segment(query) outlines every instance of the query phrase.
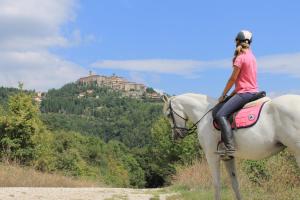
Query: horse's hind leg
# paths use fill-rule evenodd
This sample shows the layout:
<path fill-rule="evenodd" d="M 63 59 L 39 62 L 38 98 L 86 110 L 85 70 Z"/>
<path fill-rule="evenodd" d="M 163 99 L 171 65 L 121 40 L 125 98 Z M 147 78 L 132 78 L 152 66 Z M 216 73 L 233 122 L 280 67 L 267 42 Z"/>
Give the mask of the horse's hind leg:
<path fill-rule="evenodd" d="M 233 157 L 233 159 L 225 161 L 224 161 L 226 168 L 226 169 L 231 180 L 232 188 L 235 194 L 237 200 L 241 200 L 242 199 L 241 196 L 239 189 L 239 185 L 237 177 L 235 164 L 235 160 Z"/>

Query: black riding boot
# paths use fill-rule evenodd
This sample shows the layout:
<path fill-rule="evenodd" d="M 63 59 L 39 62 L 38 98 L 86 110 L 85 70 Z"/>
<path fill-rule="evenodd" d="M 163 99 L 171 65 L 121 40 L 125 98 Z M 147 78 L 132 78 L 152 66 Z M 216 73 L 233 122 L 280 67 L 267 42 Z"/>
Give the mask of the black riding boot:
<path fill-rule="evenodd" d="M 219 150 L 218 148 L 217 153 L 220 154 L 222 156 L 227 156 L 232 157 L 235 150 L 234 145 L 233 139 L 233 135 L 231 127 L 226 117 L 225 117 L 216 118 L 221 130 L 221 136 L 222 140 L 224 143 L 225 149 L 223 150 Z"/>

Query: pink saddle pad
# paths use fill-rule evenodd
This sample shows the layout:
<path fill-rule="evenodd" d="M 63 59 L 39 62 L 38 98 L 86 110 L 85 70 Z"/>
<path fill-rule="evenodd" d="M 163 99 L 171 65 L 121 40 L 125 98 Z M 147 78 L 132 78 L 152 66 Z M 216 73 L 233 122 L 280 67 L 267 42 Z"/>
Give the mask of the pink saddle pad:
<path fill-rule="evenodd" d="M 262 102 L 264 103 L 257 104 L 253 106 L 245 108 L 243 108 L 240 110 L 236 112 L 230 117 L 233 120 L 230 120 L 232 129 L 246 128 L 255 125 L 259 118 L 263 105 L 267 102 Z M 214 127 L 219 130 L 221 130 L 220 129 L 217 123 L 215 121 L 214 123 Z"/>

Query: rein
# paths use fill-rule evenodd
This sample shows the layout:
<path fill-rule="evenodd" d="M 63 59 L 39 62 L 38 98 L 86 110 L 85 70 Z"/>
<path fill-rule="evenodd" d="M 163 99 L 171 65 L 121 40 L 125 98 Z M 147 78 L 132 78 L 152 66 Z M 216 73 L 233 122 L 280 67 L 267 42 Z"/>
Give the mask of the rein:
<path fill-rule="evenodd" d="M 185 121 L 185 126 L 186 124 L 186 123 L 188 119 L 189 118 L 185 118 L 180 115 L 173 109 L 171 104 L 171 100 L 170 99 L 169 104 L 170 113 L 174 127 L 173 125 L 172 129 L 174 130 L 178 129 L 182 131 L 184 131 L 186 132 L 186 136 L 187 135 L 193 134 L 197 129 L 197 126 L 204 117 L 210 112 L 214 109 L 214 107 L 210 109 L 195 123 L 193 123 L 193 126 L 191 128 L 179 127 L 176 125 L 175 117 L 174 119 L 174 114 L 177 115 L 177 116 Z M 185 136 L 180 133 L 179 133 L 176 131 L 182 139 Z"/>

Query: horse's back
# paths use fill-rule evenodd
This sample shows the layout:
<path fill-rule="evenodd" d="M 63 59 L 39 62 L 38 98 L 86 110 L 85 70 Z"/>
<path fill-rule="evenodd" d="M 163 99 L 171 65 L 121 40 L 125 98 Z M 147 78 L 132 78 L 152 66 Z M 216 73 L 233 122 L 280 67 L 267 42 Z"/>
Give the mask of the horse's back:
<path fill-rule="evenodd" d="M 300 99 L 300 95 L 292 94 L 285 94 L 287 95 L 283 95 L 273 98 L 272 100 L 277 103 L 278 102 L 285 102 L 298 100 Z"/>
<path fill-rule="evenodd" d="M 285 95 L 274 98 L 272 101 L 272 103 L 275 109 L 281 113 L 278 114 L 281 114 L 292 115 L 300 120 L 300 95 Z M 298 122 L 300 122 L 299 120 Z"/>

